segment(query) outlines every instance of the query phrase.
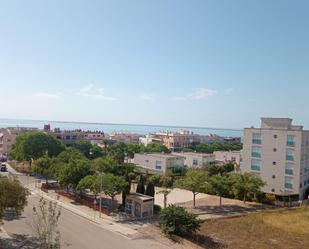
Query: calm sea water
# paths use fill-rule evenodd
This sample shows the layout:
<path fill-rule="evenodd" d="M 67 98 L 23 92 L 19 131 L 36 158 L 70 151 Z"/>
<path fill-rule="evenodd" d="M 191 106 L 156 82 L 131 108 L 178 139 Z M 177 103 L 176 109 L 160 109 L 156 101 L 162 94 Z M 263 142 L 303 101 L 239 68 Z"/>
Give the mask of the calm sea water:
<path fill-rule="evenodd" d="M 170 126 L 142 125 L 124 124 L 97 123 L 70 122 L 49 121 L 37 120 L 30 120 L 0 119 L 0 128 L 13 127 L 29 127 L 42 129 L 45 124 L 50 124 L 52 129 L 54 128 L 58 128 L 66 130 L 80 129 L 85 130 L 102 131 L 106 133 L 111 133 L 115 131 L 121 131 L 137 133 L 141 134 L 145 134 L 162 131 L 172 131 L 189 130 L 197 134 L 206 135 L 211 134 L 215 134 L 223 136 L 234 137 L 243 137 L 243 130 L 227 129 L 206 128 L 200 127 L 192 127 Z"/>

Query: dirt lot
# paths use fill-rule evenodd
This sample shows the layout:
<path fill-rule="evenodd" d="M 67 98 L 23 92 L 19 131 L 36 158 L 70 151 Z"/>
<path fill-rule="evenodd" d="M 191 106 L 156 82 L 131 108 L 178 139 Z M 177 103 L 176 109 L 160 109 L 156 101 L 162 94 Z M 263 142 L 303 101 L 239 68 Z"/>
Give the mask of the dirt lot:
<path fill-rule="evenodd" d="M 204 248 L 252 249 L 304 249 L 309 248 L 309 207 L 302 208 L 280 211 L 267 211 L 256 214 L 252 214 L 242 217 L 215 219 L 206 221 L 203 225 L 199 234 L 205 237 Z"/>

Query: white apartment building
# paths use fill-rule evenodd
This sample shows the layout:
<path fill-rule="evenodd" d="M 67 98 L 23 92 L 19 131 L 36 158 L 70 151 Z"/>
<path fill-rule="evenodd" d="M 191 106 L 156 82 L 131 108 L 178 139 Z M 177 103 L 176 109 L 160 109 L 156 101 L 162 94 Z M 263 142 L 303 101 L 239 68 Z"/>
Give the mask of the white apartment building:
<path fill-rule="evenodd" d="M 185 152 L 183 153 L 172 153 L 172 154 L 177 156 L 181 156 L 185 158 L 184 164 L 189 168 L 202 168 L 202 167 L 207 165 L 207 164 L 215 161 L 215 157 L 214 154 L 197 153 L 193 152 Z"/>
<path fill-rule="evenodd" d="M 309 180 L 309 131 L 303 129 L 303 126 L 292 125 L 292 119 L 286 118 L 261 118 L 261 128 L 246 128 L 244 132 L 243 161 L 240 168 L 244 172 L 253 172 L 257 174 L 266 182 L 266 186 L 262 190 L 267 193 L 272 193 L 281 196 L 293 196 L 302 199 L 307 198 L 308 194 Z"/>
<path fill-rule="evenodd" d="M 215 157 L 215 161 L 219 162 L 226 163 L 230 162 L 235 163 L 238 165 L 240 165 L 241 157 L 241 152 L 239 151 L 216 151 L 213 153 Z"/>
<path fill-rule="evenodd" d="M 175 155 L 164 154 L 158 153 L 135 153 L 134 158 L 134 163 L 145 171 L 149 173 L 164 175 L 165 174 L 167 169 L 177 167 L 177 168 L 182 167 L 184 167 L 184 157 Z"/>

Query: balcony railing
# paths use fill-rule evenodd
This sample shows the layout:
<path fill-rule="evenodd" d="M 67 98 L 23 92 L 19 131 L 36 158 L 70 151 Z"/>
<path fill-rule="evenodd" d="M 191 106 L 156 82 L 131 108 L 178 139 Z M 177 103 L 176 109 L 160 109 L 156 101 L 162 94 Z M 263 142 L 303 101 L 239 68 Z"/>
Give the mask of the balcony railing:
<path fill-rule="evenodd" d="M 286 155 L 286 160 L 290 161 L 294 161 L 294 156 L 292 155 Z"/>
<path fill-rule="evenodd" d="M 293 169 L 285 169 L 285 174 L 288 175 L 293 175 Z"/>
<path fill-rule="evenodd" d="M 261 158 L 261 153 L 257 152 L 252 152 L 251 155 L 252 157 Z"/>
<path fill-rule="evenodd" d="M 288 189 L 293 189 L 293 184 L 291 183 L 285 183 L 285 188 Z"/>
<path fill-rule="evenodd" d="M 295 147 L 295 142 L 293 141 L 287 141 L 287 146 L 291 147 Z"/>
<path fill-rule="evenodd" d="M 262 140 L 260 139 L 252 139 L 252 144 L 262 144 Z"/>
<path fill-rule="evenodd" d="M 251 170 L 260 171 L 260 167 L 261 169 L 260 165 L 251 165 Z"/>

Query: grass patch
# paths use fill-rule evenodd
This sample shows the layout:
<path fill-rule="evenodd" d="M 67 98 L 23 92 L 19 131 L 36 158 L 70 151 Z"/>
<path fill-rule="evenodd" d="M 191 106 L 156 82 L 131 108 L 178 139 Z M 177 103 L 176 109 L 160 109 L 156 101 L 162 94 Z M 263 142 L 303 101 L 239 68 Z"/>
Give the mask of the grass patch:
<path fill-rule="evenodd" d="M 255 214 L 250 214 L 246 216 L 233 218 L 210 220 L 206 221 L 202 226 L 199 235 L 210 238 L 218 243 L 215 248 L 244 249 L 292 249 L 309 248 L 309 207 L 303 207 L 295 209 L 279 211 L 267 211 Z M 204 244 L 204 248 L 212 248 L 208 245 Z"/>

